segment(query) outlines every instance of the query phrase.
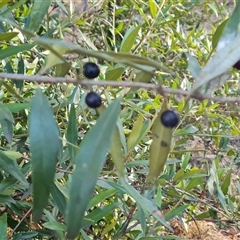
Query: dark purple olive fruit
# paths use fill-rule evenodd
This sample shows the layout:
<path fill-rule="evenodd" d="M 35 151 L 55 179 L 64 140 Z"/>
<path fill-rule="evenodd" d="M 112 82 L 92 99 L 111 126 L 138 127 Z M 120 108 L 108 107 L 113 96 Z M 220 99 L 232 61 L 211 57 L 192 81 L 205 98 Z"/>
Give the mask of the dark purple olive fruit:
<path fill-rule="evenodd" d="M 174 111 L 170 110 L 166 110 L 166 111 L 162 113 L 160 119 L 161 117 L 161 121 L 164 126 L 168 128 L 173 128 L 177 126 L 179 122 L 179 118 L 178 114 Z"/>
<path fill-rule="evenodd" d="M 86 103 L 88 107 L 93 108 L 97 108 L 101 105 L 102 101 L 100 95 L 94 92 L 90 92 L 88 93 L 87 94 L 85 100 Z"/>
<path fill-rule="evenodd" d="M 233 67 L 234 68 L 238 70 L 240 70 L 240 60 L 234 64 Z"/>
<path fill-rule="evenodd" d="M 88 62 L 84 64 L 83 67 L 83 74 L 86 78 L 93 79 L 99 76 L 100 72 L 100 70 L 97 64 L 96 64 L 92 62 Z"/>

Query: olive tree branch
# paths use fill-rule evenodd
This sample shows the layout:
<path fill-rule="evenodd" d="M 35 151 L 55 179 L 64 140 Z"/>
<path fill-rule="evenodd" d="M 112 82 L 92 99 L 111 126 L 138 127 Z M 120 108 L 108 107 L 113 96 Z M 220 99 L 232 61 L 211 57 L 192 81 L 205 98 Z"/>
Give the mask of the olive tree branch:
<path fill-rule="evenodd" d="M 0 73 L 0 79 L 10 79 L 18 81 L 22 81 L 24 80 L 28 81 L 32 81 L 40 83 L 53 83 L 51 84 L 61 83 L 76 84 L 84 86 L 94 86 L 92 85 L 100 86 L 125 87 L 136 88 L 151 89 L 163 95 L 169 95 L 171 94 L 181 96 L 190 96 L 190 97 L 200 101 L 207 99 L 218 102 L 227 103 L 229 102 L 240 103 L 240 98 L 238 97 L 213 96 L 209 94 L 197 93 L 193 93 L 191 94 L 187 91 L 180 89 L 174 89 L 166 87 L 159 86 L 155 84 L 135 82 L 117 81 L 103 81 L 81 80 L 77 80 L 72 78 L 58 77 L 52 77 L 36 75 L 13 74 L 11 73 Z"/>

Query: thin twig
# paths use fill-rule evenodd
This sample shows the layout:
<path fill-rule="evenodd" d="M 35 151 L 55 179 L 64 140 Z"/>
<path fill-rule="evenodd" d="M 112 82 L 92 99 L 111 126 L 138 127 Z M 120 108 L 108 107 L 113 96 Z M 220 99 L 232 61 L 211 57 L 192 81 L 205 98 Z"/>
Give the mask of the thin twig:
<path fill-rule="evenodd" d="M 56 168 L 57 171 L 60 172 L 69 174 L 73 174 L 73 172 L 71 171 L 65 170 L 60 168 Z"/>
<path fill-rule="evenodd" d="M 13 231 L 11 235 L 12 236 L 15 231 L 16 231 L 19 226 L 30 213 L 31 213 L 32 209 L 33 208 L 30 208 L 18 223 L 13 230 Z"/>
<path fill-rule="evenodd" d="M 192 219 L 185 222 L 197 221 L 201 221 L 214 222 L 240 222 L 240 219 L 239 218 L 235 219 L 215 219 L 203 218 L 201 219 L 196 218 Z"/>
<path fill-rule="evenodd" d="M 137 88 L 151 89 L 163 95 L 166 94 L 170 94 L 182 96 L 189 96 L 200 101 L 207 99 L 218 102 L 227 103 L 233 102 L 234 103 L 240 103 L 240 98 L 238 97 L 213 96 L 208 94 L 198 93 L 194 93 L 190 94 L 190 92 L 183 90 L 179 89 L 175 89 L 159 86 L 155 84 L 135 82 L 111 81 L 101 81 L 81 80 L 77 80 L 72 78 L 56 77 L 52 77 L 36 75 L 31 76 L 29 75 L 20 74 L 4 73 L 0 73 L 0 79 L 12 79 L 18 81 L 24 81 L 22 80 L 30 81 L 50 83 L 54 84 L 59 83 L 78 84 L 84 86 L 90 86 L 94 85 L 101 86 L 124 87 Z"/>
<path fill-rule="evenodd" d="M 225 217 L 227 218 L 227 215 L 223 212 L 217 208 L 206 201 L 199 198 L 198 198 L 192 194 L 189 193 L 179 188 L 174 186 L 170 183 L 168 183 L 169 185 L 179 192 L 183 194 L 185 194 L 190 197 L 194 199 L 197 202 L 201 203 L 210 207 L 217 212 L 221 214 Z"/>
<path fill-rule="evenodd" d="M 200 239 L 202 239 L 202 234 L 196 220 L 191 214 L 191 212 L 190 214 L 187 210 L 186 213 L 193 219 L 190 221 L 193 221 L 197 228 L 197 229 Z"/>
<path fill-rule="evenodd" d="M 139 224 L 139 221 L 138 221 L 134 224 L 132 226 L 128 227 L 129 226 L 131 219 L 132 221 L 133 214 L 136 209 L 137 205 L 135 204 L 130 211 L 127 217 L 126 224 L 124 224 L 124 227 L 120 234 L 113 239 L 115 240 L 119 239 L 123 236 L 131 230 L 129 229 L 131 229 Z"/>

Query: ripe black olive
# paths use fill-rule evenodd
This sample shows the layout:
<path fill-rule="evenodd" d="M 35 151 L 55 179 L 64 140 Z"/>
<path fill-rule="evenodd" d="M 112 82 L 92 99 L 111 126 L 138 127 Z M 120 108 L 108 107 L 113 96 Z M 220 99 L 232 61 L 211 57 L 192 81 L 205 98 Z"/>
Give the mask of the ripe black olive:
<path fill-rule="evenodd" d="M 233 67 L 234 68 L 238 70 L 240 70 L 240 60 L 234 64 Z"/>
<path fill-rule="evenodd" d="M 99 76 L 100 72 L 100 70 L 97 64 L 96 64 L 92 62 L 88 62 L 84 64 L 83 67 L 83 74 L 86 78 L 93 79 Z"/>
<path fill-rule="evenodd" d="M 93 108 L 97 108 L 101 105 L 102 101 L 100 95 L 94 92 L 91 92 L 87 93 L 85 100 L 85 104 L 86 103 L 88 107 Z"/>
<path fill-rule="evenodd" d="M 160 119 L 161 117 L 161 121 L 164 126 L 168 128 L 173 128 L 177 126 L 179 122 L 179 118 L 178 114 L 174 111 L 170 110 L 166 110 L 166 111 L 162 113 Z"/>

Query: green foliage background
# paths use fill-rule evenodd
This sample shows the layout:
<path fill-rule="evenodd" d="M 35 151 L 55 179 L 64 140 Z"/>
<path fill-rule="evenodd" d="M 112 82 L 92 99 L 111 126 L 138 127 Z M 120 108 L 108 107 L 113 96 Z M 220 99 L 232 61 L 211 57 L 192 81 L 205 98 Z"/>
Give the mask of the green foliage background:
<path fill-rule="evenodd" d="M 89 1 L 87 12 L 81 12 L 83 0 L 68 7 L 62 1 L 0 1 L 1 14 L 0 19 L 1 67 L 0 114 L 1 133 L 0 144 L 0 201 L 1 205 L 0 230 L 2 239 L 175 239 L 182 239 L 173 228 L 174 221 L 187 230 L 188 222 L 213 218 L 221 229 L 233 224 L 238 229 L 240 184 L 238 178 L 239 155 L 236 142 L 230 139 L 240 134 L 238 117 L 239 73 L 230 67 L 239 60 L 240 40 L 238 32 L 240 4 L 232 12 L 227 2 L 214 1 L 210 2 L 202 1 L 149 0 Z M 96 81 L 109 81 L 109 85 L 82 84 L 82 66 L 89 60 L 100 65 L 101 73 Z M 180 122 L 176 129 L 167 129 L 159 123 L 159 110 L 169 108 L 179 111 Z M 85 103 L 85 96 L 89 90 L 98 92 L 105 103 L 98 109 L 89 109 Z M 2 75 L 6 73 L 25 74 L 26 78 L 21 81 Z M 38 79 L 41 74 L 52 78 L 52 83 L 44 83 Z M 75 81 L 57 83 L 57 77 L 67 77 Z M 165 141 L 170 149 L 160 148 L 159 144 L 150 144 Z M 27 75 L 35 75 L 37 81 L 28 81 Z M 112 81 L 120 83 L 123 87 L 114 87 Z M 139 88 L 127 85 L 128 83 L 138 84 Z"/>

